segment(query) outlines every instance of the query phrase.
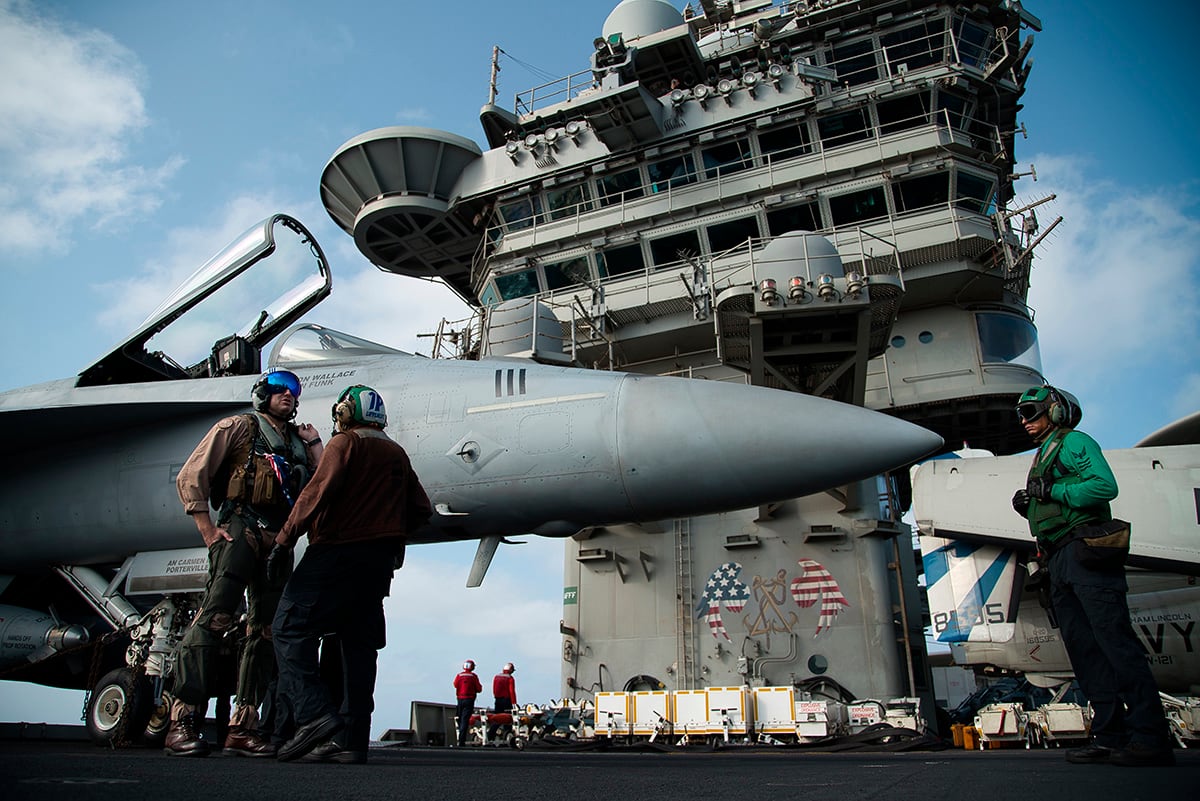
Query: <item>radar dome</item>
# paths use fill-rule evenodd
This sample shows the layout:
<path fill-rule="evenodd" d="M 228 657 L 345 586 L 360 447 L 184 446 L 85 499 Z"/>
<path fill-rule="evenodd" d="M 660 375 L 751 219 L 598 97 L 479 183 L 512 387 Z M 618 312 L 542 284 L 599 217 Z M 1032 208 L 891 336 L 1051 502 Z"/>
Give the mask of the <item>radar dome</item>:
<path fill-rule="evenodd" d="M 845 272 L 841 259 L 834 245 L 826 238 L 814 233 L 803 231 L 789 231 L 772 239 L 763 249 L 755 264 L 761 266 L 780 264 L 795 265 L 794 269 L 799 270 L 801 265 L 807 263 L 810 276 L 815 276 L 821 273 L 829 273 L 836 276 L 842 276 Z"/>
<path fill-rule="evenodd" d="M 618 32 L 626 42 L 684 24 L 683 15 L 666 0 L 623 0 L 610 14 L 603 25 L 603 35 L 605 39 Z"/>

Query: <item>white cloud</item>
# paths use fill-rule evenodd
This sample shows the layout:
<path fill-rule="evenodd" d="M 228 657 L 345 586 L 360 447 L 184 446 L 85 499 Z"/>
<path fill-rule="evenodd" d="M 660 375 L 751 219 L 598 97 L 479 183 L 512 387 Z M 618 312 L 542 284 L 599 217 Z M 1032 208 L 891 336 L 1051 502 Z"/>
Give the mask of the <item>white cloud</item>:
<path fill-rule="evenodd" d="M 382 272 L 369 263 L 357 250 L 352 239 L 328 222 L 316 202 L 298 203 L 288 201 L 279 190 L 261 189 L 232 197 L 220 206 L 211 220 L 170 230 L 149 260 L 122 278 L 91 285 L 97 297 L 97 324 L 116 341 L 130 334 L 188 277 L 252 225 L 282 210 L 298 218 L 319 239 L 333 274 L 333 294 L 304 319 L 409 352 L 431 355 L 434 339 L 420 335 L 435 332 L 441 318 L 456 322 L 455 329 L 464 328 L 472 310 L 442 284 Z M 258 292 L 249 298 L 235 293 L 199 306 L 205 322 L 222 328 L 218 331 L 188 329 L 192 336 L 183 335 L 183 326 L 201 318 L 195 311 L 152 342 L 151 349 L 163 349 L 179 361 L 193 361 L 206 355 L 202 348 L 249 320 L 258 304 L 269 303 L 285 287 L 273 285 L 268 295 Z M 194 352 L 185 352 L 173 343 L 189 341 Z M 220 310 L 221 320 L 212 320 L 209 313 Z M 238 305 L 227 302 L 230 297 L 239 299 Z M 198 352 L 195 343 L 206 343 Z"/>
<path fill-rule="evenodd" d="M 0 129 L 0 174 L 4 174 L 6 186 L 0 193 L 0 248 L 23 253 L 63 253 L 69 249 L 71 228 L 83 224 L 99 228 L 119 218 L 144 213 L 157 207 L 162 188 L 184 162 L 177 156 L 153 167 L 132 162 L 129 145 L 149 123 L 142 94 L 142 68 L 134 55 L 109 35 L 97 30 L 69 28 L 59 21 L 43 15 L 25 0 L 0 3 Z"/>
<path fill-rule="evenodd" d="M 433 345 L 433 339 L 417 335 L 435 332 L 440 319 L 459 321 L 470 317 L 471 309 L 443 284 L 387 273 L 373 266 L 358 251 L 350 237 L 343 235 L 332 242 L 323 242 L 334 276 L 334 292 L 313 316 L 322 324 L 402 350 L 430 355 Z"/>
<path fill-rule="evenodd" d="M 428 124 L 433 120 L 434 116 L 429 110 L 423 107 L 402 108 L 395 112 L 395 117 L 398 122 L 405 124 Z"/>
<path fill-rule="evenodd" d="M 1119 365 L 1143 365 L 1151 353 L 1154 361 L 1176 363 L 1193 358 L 1200 328 L 1200 219 L 1189 214 L 1197 199 L 1182 188 L 1131 189 L 1094 178 L 1097 170 L 1072 158 L 1037 156 L 1039 194 L 1055 193 L 1058 198 L 1037 216 L 1045 226 L 1058 214 L 1066 219 L 1039 250 L 1032 277 L 1029 303 L 1035 311 L 1045 370 L 1050 381 L 1102 396 L 1106 382 L 1119 380 Z"/>
<path fill-rule="evenodd" d="M 180 284 L 213 256 L 252 225 L 286 206 L 268 191 L 237 196 L 228 201 L 217 213 L 217 219 L 209 223 L 181 227 L 171 230 L 159 249 L 160 253 L 134 274 L 118 280 L 95 284 L 92 289 L 102 297 L 97 319 L 103 327 L 117 335 L 123 335 L 133 330 Z"/>

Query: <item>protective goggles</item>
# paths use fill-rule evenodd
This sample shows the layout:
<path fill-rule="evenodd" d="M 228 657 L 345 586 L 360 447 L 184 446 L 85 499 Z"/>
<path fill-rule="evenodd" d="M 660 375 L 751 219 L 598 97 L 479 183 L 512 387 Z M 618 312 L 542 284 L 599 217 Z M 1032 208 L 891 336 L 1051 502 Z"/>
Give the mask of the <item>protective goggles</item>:
<path fill-rule="evenodd" d="M 1025 423 L 1034 421 L 1046 412 L 1047 408 L 1046 404 L 1027 402 L 1019 404 L 1016 408 L 1016 412 L 1021 422 Z"/>
<path fill-rule="evenodd" d="M 265 378 L 265 390 L 268 395 L 281 394 L 285 391 L 289 391 L 295 399 L 299 399 L 301 392 L 300 382 L 296 375 L 288 371 L 277 371 L 268 374 Z"/>

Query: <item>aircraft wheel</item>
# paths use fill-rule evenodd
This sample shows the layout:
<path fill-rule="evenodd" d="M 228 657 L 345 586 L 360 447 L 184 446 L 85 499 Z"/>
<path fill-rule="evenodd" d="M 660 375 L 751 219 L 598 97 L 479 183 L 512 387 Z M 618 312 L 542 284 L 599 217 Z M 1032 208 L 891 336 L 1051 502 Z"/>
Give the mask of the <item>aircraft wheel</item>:
<path fill-rule="evenodd" d="M 140 739 L 141 743 L 148 746 L 157 748 L 164 744 L 170 725 L 171 696 L 164 691 L 160 705 L 152 707 L 150 715 Z"/>
<path fill-rule="evenodd" d="M 98 746 L 110 746 L 126 741 L 129 734 L 140 735 L 145 729 L 152 713 L 149 682 L 142 676 L 136 676 L 127 668 L 120 668 L 110 672 L 98 681 L 91 694 L 86 714 L 85 727 L 91 740 Z"/>

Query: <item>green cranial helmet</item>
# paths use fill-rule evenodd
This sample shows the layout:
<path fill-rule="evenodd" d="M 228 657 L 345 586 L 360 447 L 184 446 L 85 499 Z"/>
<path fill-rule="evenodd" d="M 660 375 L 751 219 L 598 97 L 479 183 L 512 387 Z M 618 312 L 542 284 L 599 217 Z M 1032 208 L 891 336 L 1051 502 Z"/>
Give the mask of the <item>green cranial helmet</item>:
<path fill-rule="evenodd" d="M 1022 423 L 1034 421 L 1047 414 L 1050 424 L 1056 426 L 1076 427 L 1082 418 L 1082 411 L 1078 401 L 1072 394 L 1048 385 L 1028 388 L 1021 396 L 1016 406 L 1016 412 Z"/>
<path fill-rule="evenodd" d="M 373 389 L 364 385 L 353 385 L 342 391 L 332 409 L 332 419 L 342 430 L 351 424 L 374 426 L 382 429 L 388 425 L 386 410 L 382 397 Z"/>

